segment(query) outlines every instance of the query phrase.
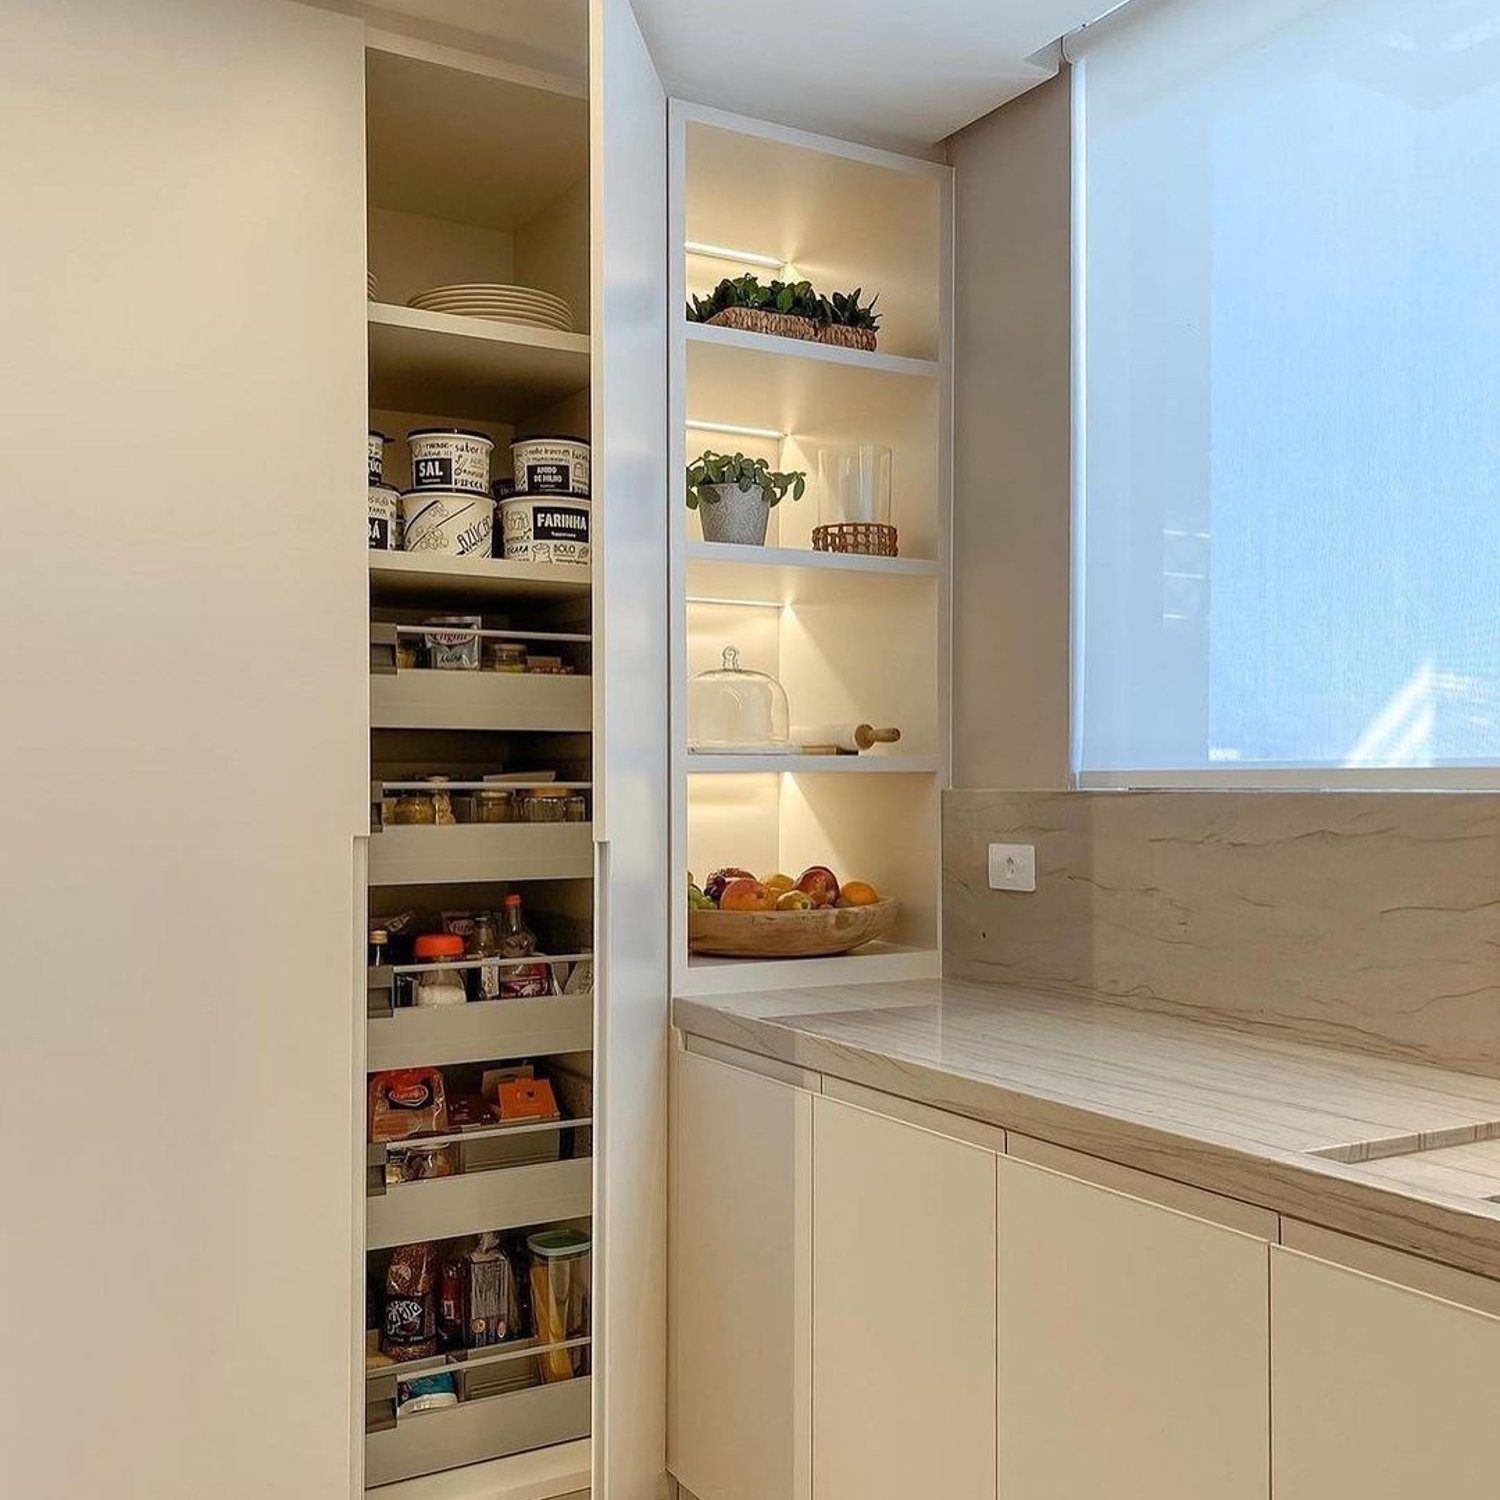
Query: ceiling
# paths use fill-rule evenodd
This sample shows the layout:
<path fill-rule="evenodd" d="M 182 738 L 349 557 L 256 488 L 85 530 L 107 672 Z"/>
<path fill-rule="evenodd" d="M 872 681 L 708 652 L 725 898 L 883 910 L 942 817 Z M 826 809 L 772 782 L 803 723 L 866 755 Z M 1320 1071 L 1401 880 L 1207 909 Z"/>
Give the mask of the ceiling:
<path fill-rule="evenodd" d="M 669 93 L 695 102 L 893 149 L 923 151 L 1054 73 L 1058 38 L 1115 7 L 1122 0 L 757 0 L 631 0 Z M 576 80 L 587 74 L 587 0 L 321 0 L 322 4 L 363 15 L 376 25 L 401 15 L 437 40 L 494 51 L 533 68 Z"/>

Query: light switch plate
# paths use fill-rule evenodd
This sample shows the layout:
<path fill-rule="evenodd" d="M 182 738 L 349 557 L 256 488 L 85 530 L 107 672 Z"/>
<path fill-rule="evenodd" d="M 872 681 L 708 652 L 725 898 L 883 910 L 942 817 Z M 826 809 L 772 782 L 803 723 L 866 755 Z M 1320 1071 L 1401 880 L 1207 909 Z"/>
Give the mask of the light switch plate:
<path fill-rule="evenodd" d="M 1035 846 L 1031 845 L 1013 844 L 990 844 L 988 848 L 989 882 L 990 889 L 1023 892 L 1034 892 L 1036 888 Z"/>

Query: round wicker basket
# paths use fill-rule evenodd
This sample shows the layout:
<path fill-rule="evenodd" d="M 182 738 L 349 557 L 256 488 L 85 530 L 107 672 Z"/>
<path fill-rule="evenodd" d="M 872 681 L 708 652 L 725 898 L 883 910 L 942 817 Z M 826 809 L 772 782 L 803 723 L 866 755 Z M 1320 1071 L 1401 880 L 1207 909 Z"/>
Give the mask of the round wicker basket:
<path fill-rule="evenodd" d="M 898 531 L 894 526 L 876 523 L 848 522 L 820 525 L 813 529 L 813 549 L 822 552 L 893 557 L 898 556 Z"/>

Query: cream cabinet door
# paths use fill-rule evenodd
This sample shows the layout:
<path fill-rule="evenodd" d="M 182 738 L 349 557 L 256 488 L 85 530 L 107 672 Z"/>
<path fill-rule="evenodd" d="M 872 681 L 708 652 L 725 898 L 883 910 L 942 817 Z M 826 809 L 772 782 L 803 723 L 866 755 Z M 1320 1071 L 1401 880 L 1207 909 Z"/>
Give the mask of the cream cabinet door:
<path fill-rule="evenodd" d="M 1341 1495 L 1366 1500 L 1408 1500 L 1424 1496 L 1452 1500 L 1491 1500 L 1500 1490 L 1494 1435 L 1500 1388 L 1500 1319 L 1301 1254 L 1276 1249 L 1272 1266 L 1273 1471 L 1275 1500 L 1324 1500 Z"/>
<path fill-rule="evenodd" d="M 671 1110 L 673 1192 L 670 1219 L 670 1379 L 669 1468 L 680 1484 L 699 1500 L 808 1500 L 810 1211 L 812 1096 L 802 1089 L 684 1051 L 676 1056 Z"/>
<path fill-rule="evenodd" d="M 995 1154 L 819 1095 L 813 1102 L 813 1500 L 911 1500 L 920 1495 L 944 1500 L 995 1500 Z"/>
<path fill-rule="evenodd" d="M 999 1494 L 1002 1500 L 1262 1500 L 1268 1495 L 1268 1244 L 1261 1239 L 1007 1157 L 1000 1169 L 998 1257 L 998 1368 Z"/>

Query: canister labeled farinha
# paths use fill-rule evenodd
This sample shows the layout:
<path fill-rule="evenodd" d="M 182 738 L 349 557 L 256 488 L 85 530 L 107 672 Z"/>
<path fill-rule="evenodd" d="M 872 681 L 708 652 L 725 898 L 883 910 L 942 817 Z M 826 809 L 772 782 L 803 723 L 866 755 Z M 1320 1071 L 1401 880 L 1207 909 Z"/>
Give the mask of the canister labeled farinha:
<path fill-rule="evenodd" d="M 588 442 L 568 437 L 531 437 L 512 441 L 511 446 L 516 493 L 524 495 L 564 495 L 587 499 L 590 492 L 590 451 Z"/>
<path fill-rule="evenodd" d="M 437 489 L 456 490 L 488 496 L 490 491 L 490 462 L 493 440 L 481 433 L 454 429 L 418 429 L 408 433 L 411 461 L 412 487 L 421 490 Z"/>
<path fill-rule="evenodd" d="M 459 556 L 491 556 L 495 504 L 489 497 L 452 489 L 412 489 L 403 493 L 404 550 Z"/>
<path fill-rule="evenodd" d="M 590 560 L 590 502 L 584 499 L 539 497 L 522 495 L 503 502 L 500 508 L 503 556 L 511 560 L 588 566 Z"/>
<path fill-rule="evenodd" d="M 401 523 L 400 494 L 394 487 L 378 483 L 371 483 L 368 488 L 368 546 L 370 550 L 387 551 L 398 550 L 401 545 Z"/>

